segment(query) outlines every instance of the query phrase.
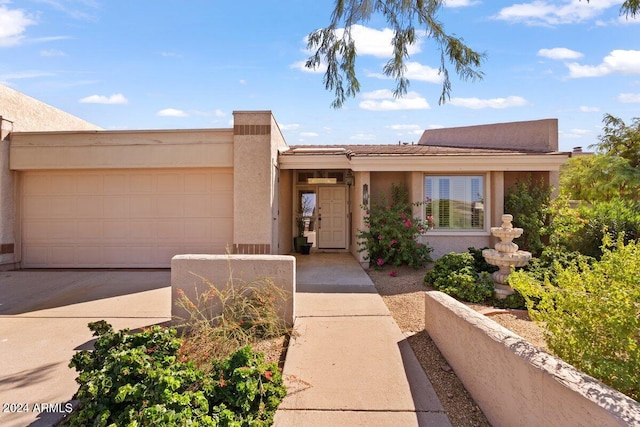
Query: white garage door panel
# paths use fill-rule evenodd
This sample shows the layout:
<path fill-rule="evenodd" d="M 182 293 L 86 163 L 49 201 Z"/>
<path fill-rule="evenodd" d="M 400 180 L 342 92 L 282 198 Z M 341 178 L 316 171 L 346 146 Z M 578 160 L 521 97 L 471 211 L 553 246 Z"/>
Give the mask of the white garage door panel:
<path fill-rule="evenodd" d="M 233 236 L 233 169 L 177 169 L 166 170 L 25 172 L 22 176 L 21 200 L 23 267 L 36 267 L 169 267 L 171 256 L 183 253 L 224 253 Z"/>

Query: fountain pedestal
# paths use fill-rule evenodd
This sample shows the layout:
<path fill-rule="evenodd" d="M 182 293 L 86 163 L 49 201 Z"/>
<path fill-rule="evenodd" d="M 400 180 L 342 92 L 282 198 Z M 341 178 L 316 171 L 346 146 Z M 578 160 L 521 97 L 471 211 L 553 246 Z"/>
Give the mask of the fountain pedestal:
<path fill-rule="evenodd" d="M 502 223 L 501 227 L 492 227 L 491 232 L 493 236 L 500 238 L 501 241 L 494 246 L 495 249 L 487 249 L 483 250 L 482 255 L 488 263 L 499 267 L 498 271 L 493 273 L 491 277 L 495 284 L 497 298 L 504 298 L 514 292 L 512 288 L 506 284 L 506 280 L 511 271 L 511 267 L 520 267 L 526 265 L 532 257 L 530 252 L 518 250 L 518 245 L 512 242 L 512 240 L 521 236 L 523 232 L 523 228 L 514 228 L 512 224 L 513 216 L 508 213 L 502 216 Z"/>

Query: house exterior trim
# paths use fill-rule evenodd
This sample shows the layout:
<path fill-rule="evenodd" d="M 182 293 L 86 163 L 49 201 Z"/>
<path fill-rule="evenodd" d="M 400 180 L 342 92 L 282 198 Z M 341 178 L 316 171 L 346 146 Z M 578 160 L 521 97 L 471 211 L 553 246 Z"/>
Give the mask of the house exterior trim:
<path fill-rule="evenodd" d="M 9 169 L 16 170 L 105 169 L 211 167 L 233 167 L 233 130 L 215 129 L 213 130 L 133 131 L 63 132 L 16 132 L 11 134 L 10 160 Z"/>
<path fill-rule="evenodd" d="M 281 156 L 279 160 L 281 169 L 350 169 L 354 171 L 418 171 L 461 172 L 514 171 L 558 171 L 569 157 L 568 153 L 557 152 L 544 154 L 466 155 L 400 156 L 368 156 L 347 158 L 344 154 L 338 155 L 307 155 Z"/>

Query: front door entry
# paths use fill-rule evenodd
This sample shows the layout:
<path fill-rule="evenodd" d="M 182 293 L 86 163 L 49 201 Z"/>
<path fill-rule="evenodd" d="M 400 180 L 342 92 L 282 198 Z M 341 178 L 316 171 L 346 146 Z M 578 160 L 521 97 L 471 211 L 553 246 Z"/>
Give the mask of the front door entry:
<path fill-rule="evenodd" d="M 317 245 L 319 249 L 345 249 L 347 244 L 347 212 L 346 187 L 342 186 L 322 186 L 318 188 L 318 221 L 319 225 Z"/>

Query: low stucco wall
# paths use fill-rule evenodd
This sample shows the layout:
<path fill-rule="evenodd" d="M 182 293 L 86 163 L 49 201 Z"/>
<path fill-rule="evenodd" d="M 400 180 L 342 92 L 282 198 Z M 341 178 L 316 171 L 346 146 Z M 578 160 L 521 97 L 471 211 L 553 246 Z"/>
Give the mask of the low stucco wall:
<path fill-rule="evenodd" d="M 493 426 L 616 426 L 629 425 L 640 426 L 640 404 L 553 356 L 537 349 L 522 338 L 445 294 L 433 291 L 426 293 L 425 329 Z"/>
<path fill-rule="evenodd" d="M 178 255 L 171 259 L 172 309 L 172 317 L 177 318 L 188 318 L 188 313 L 175 303 L 179 300 L 178 289 L 181 289 L 188 298 L 195 302 L 196 292 L 201 293 L 205 291 L 208 285 L 203 282 L 203 278 L 209 281 L 219 289 L 226 287 L 230 277 L 240 283 L 268 277 L 279 287 L 287 292 L 288 298 L 283 307 L 278 308 L 288 325 L 292 326 L 295 319 L 295 257 L 280 255 Z"/>

